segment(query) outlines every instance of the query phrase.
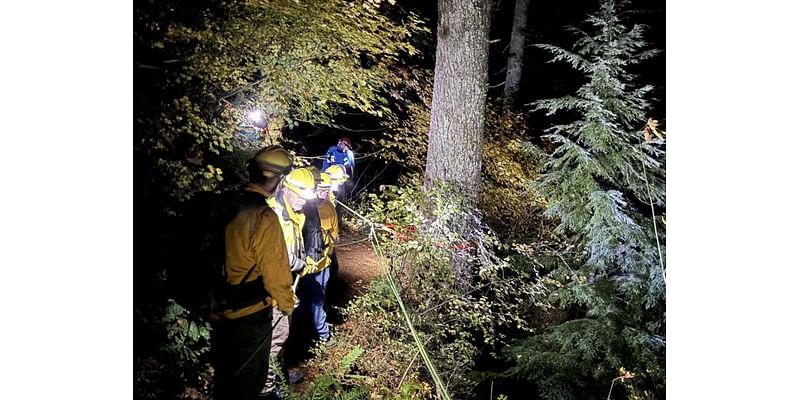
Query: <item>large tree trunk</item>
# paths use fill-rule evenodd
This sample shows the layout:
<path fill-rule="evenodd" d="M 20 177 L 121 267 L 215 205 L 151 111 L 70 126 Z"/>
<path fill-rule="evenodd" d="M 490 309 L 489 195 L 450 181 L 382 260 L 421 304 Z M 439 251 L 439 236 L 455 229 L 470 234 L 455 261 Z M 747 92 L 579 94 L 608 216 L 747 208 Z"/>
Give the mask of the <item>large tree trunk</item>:
<path fill-rule="evenodd" d="M 480 180 L 488 70 L 490 7 L 490 0 L 440 0 L 438 4 L 438 21 L 435 72 L 425 179 L 425 185 L 430 188 L 436 179 L 456 185 L 467 200 L 467 207 L 477 207 Z"/>
<path fill-rule="evenodd" d="M 525 44 L 525 33 L 527 22 L 529 0 L 516 0 L 508 60 L 503 99 L 503 111 L 507 112 L 513 109 L 520 86 L 523 63 L 523 55 Z"/>
<path fill-rule="evenodd" d="M 460 237 L 459 244 L 469 243 L 476 226 L 473 212 L 478 206 L 480 184 L 486 95 L 488 86 L 488 67 L 490 8 L 489 0 L 440 0 L 438 4 L 439 19 L 438 23 L 435 72 L 425 180 L 426 189 L 444 188 L 447 204 L 445 215 L 434 216 Z M 467 252 L 454 250 L 450 256 L 450 266 L 456 277 L 456 284 L 463 293 L 469 292 L 471 279 L 467 259 Z"/>

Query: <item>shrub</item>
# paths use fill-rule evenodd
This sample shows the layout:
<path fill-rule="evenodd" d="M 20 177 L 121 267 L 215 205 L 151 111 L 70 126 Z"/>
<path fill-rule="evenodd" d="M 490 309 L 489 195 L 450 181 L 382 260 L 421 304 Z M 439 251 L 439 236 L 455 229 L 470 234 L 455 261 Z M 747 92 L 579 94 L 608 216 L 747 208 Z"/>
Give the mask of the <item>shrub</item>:
<path fill-rule="evenodd" d="M 472 394 L 475 383 L 468 374 L 478 357 L 485 354 L 494 354 L 504 346 L 510 335 L 532 330 L 523 317 L 535 307 L 544 307 L 542 286 L 536 282 L 537 270 L 529 265 L 523 267 L 497 255 L 500 250 L 510 251 L 485 224 L 477 224 L 480 228 L 466 237 L 458 235 L 439 219 L 425 217 L 422 211 L 421 194 L 416 189 L 388 186 L 380 196 L 371 193 L 367 214 L 372 221 L 383 221 L 382 229 L 372 232 L 385 262 L 385 276 L 373 282 L 368 292 L 350 303 L 345 312 L 348 320 L 338 336 L 345 347 L 358 345 L 366 350 L 359 368 L 368 376 L 375 378 L 373 391 L 396 395 L 404 384 L 421 385 L 417 395 L 425 396 L 431 389 L 431 377 L 424 367 L 415 342 L 402 314 L 393 287 L 397 288 L 422 343 L 445 384 L 456 398 Z M 441 219 L 454 209 L 450 199 L 435 193 L 425 192 L 426 208 L 432 203 Z M 450 268 L 450 256 L 454 251 L 462 253 L 467 261 L 466 277 L 458 277 Z M 327 353 L 318 363 L 330 362 Z M 371 230 L 368 225 L 362 223 L 361 228 Z M 470 217 L 480 220 L 477 214 Z"/>

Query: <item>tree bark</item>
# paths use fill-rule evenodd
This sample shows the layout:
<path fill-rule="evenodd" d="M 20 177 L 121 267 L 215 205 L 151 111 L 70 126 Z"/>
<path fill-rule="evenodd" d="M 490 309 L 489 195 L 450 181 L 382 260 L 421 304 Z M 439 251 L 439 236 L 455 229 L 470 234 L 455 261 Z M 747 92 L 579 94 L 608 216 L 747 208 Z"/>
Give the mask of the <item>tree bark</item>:
<path fill-rule="evenodd" d="M 448 203 L 441 215 L 432 215 L 459 236 L 458 244 L 468 243 L 476 225 L 474 211 L 478 207 L 485 119 L 485 103 L 488 86 L 489 29 L 491 8 L 489 0 L 439 0 L 436 56 L 428 151 L 426 160 L 425 189 L 444 189 L 443 198 L 434 198 Z M 467 251 L 453 251 L 450 255 L 450 266 L 456 277 L 456 285 L 462 293 L 468 293 L 471 281 Z"/>
<path fill-rule="evenodd" d="M 436 179 L 455 185 L 467 199 L 467 206 L 477 207 L 480 180 L 485 112 L 485 102 L 488 84 L 488 71 L 490 4 L 489 0 L 439 0 L 438 5 L 438 23 L 434 85 L 425 176 L 425 186 L 430 188 Z"/>
<path fill-rule="evenodd" d="M 523 56 L 525 44 L 525 32 L 527 25 L 528 10 L 529 0 L 516 0 L 513 24 L 510 42 L 509 52 L 503 99 L 503 112 L 507 112 L 513 110 L 520 87 L 523 63 Z"/>

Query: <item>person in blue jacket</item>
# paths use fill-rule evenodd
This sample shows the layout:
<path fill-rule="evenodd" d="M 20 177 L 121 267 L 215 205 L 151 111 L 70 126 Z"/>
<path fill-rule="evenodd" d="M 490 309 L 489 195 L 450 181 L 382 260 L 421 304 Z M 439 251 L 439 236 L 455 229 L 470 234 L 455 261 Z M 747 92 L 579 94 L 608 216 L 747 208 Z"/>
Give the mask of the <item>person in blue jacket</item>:
<path fill-rule="evenodd" d="M 350 139 L 347 137 L 342 137 L 336 146 L 331 146 L 326 153 L 323 161 L 322 170 L 326 170 L 330 166 L 336 164 L 342 165 L 349 176 L 354 177 L 355 158 L 353 153 Z"/>
<path fill-rule="evenodd" d="M 344 169 L 347 175 L 352 178 L 336 193 L 336 200 L 343 202 L 348 202 L 354 186 L 352 177 L 354 177 L 355 159 L 350 138 L 346 137 L 341 137 L 336 146 L 331 146 L 326 153 L 323 161 L 322 170 L 323 172 L 333 165 L 341 165 Z M 341 218 L 341 208 L 337 206 L 337 213 Z"/>

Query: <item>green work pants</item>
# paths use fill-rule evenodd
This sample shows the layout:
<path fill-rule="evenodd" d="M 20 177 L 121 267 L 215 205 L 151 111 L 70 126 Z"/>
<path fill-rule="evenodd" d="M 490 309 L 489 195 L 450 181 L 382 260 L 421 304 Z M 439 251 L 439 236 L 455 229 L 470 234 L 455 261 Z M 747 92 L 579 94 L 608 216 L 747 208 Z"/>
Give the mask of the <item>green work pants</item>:
<path fill-rule="evenodd" d="M 272 320 L 272 306 L 263 310 L 237 319 L 224 319 L 214 323 L 212 333 L 212 361 L 214 368 L 214 400 L 255 400 L 264 384 L 267 373 L 271 338 Z"/>

